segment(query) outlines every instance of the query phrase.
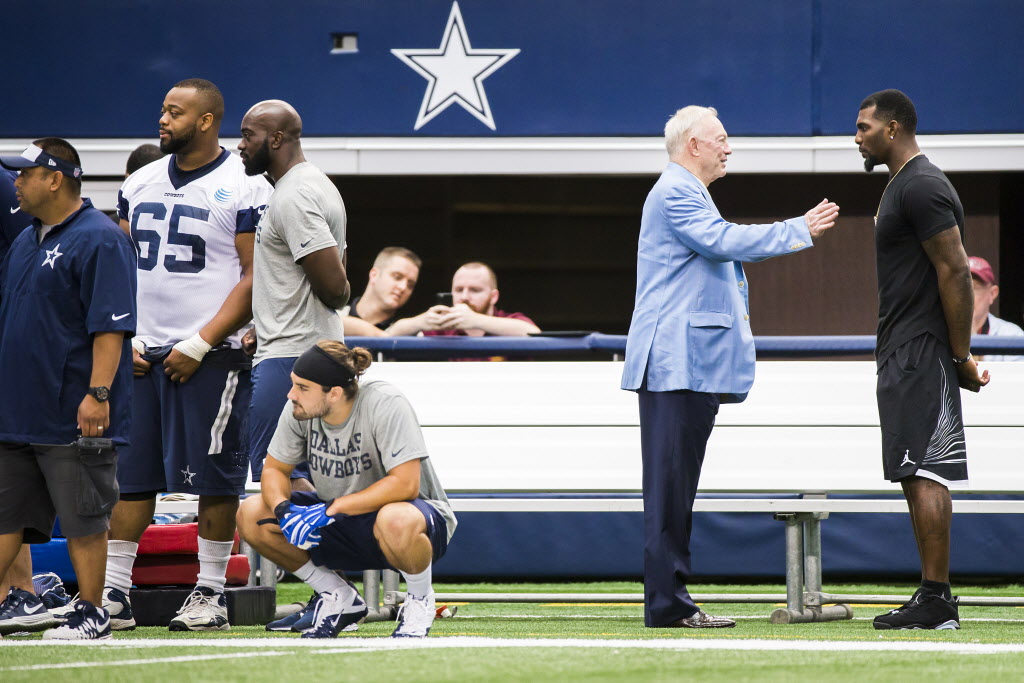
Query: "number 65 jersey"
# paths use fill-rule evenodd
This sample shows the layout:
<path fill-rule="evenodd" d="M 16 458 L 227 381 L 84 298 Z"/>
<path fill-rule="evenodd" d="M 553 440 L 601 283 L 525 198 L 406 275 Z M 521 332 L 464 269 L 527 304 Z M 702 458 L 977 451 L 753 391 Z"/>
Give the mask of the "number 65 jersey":
<path fill-rule="evenodd" d="M 132 239 L 138 252 L 138 321 L 136 337 L 149 347 L 172 344 L 192 336 L 213 318 L 231 291 L 241 279 L 241 267 L 235 242 L 237 233 L 253 233 L 273 189 L 263 176 L 247 176 L 240 158 L 223 149 L 220 156 L 208 165 L 186 172 L 178 168 L 175 155 L 152 162 L 131 175 L 120 188 L 118 206 L 119 217 L 129 223 Z M 236 331 L 225 340 L 234 348 L 240 347 L 240 334 Z"/>

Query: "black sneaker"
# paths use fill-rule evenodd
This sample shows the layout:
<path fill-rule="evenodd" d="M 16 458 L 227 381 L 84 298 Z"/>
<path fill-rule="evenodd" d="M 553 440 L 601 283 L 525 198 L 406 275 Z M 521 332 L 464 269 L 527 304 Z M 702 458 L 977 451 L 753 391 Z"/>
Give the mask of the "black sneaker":
<path fill-rule="evenodd" d="M 880 630 L 898 629 L 903 630 L 954 630 L 960 628 L 958 609 L 958 599 L 954 597 L 948 600 L 940 595 L 926 594 L 918 591 L 908 603 L 875 618 L 873 624 L 875 629 Z"/>

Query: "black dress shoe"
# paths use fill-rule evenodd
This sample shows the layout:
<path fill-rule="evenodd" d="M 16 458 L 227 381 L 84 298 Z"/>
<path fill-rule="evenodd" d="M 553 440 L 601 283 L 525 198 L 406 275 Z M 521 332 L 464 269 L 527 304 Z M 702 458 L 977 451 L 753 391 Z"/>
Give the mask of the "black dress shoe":
<path fill-rule="evenodd" d="M 668 624 L 663 628 L 731 628 L 736 626 L 736 622 L 730 619 L 721 617 L 715 617 L 700 610 L 689 618 L 682 618 Z"/>

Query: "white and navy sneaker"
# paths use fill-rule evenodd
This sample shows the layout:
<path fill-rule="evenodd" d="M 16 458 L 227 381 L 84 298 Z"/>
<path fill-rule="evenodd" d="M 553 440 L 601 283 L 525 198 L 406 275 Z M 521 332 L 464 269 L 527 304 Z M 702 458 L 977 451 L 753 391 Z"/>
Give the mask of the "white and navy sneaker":
<path fill-rule="evenodd" d="M 40 598 L 28 591 L 12 586 L 7 596 L 0 605 L 0 634 L 6 634 L 44 630 L 60 622 L 51 615 Z"/>
<path fill-rule="evenodd" d="M 136 624 L 130 602 L 129 596 L 119 589 L 111 587 L 106 587 L 103 596 L 103 607 L 109 613 L 111 622 L 111 629 L 116 631 L 125 630 L 135 630 Z"/>
<path fill-rule="evenodd" d="M 74 613 L 76 606 L 80 599 L 78 592 L 65 605 L 49 609 L 50 614 L 57 619 L 62 621 L 68 618 Z"/>
<path fill-rule="evenodd" d="M 267 623 L 265 629 L 272 632 L 291 632 L 295 624 L 305 619 L 308 614 L 309 622 L 301 629 L 294 629 L 300 631 L 312 626 L 312 616 L 315 611 L 316 604 L 318 603 L 320 598 L 319 593 L 314 592 L 306 605 L 296 612 L 271 622 Z"/>
<path fill-rule="evenodd" d="M 169 624 L 169 631 L 197 631 L 230 630 L 228 616 L 226 598 L 223 592 L 216 592 L 206 586 L 196 586 L 176 616 Z"/>
<path fill-rule="evenodd" d="M 53 572 L 47 572 L 34 575 L 32 578 L 34 591 L 41 600 L 47 609 L 50 610 L 67 605 L 71 601 L 71 597 L 66 591 L 63 583 L 59 576 Z"/>
<path fill-rule="evenodd" d="M 352 630 L 348 628 L 363 619 L 368 613 L 368 609 L 353 585 L 348 583 L 349 590 L 341 589 L 331 592 L 321 593 L 321 599 L 315 610 L 312 627 L 302 633 L 301 638 L 334 638 L 343 630 Z"/>
<path fill-rule="evenodd" d="M 398 617 L 400 622 L 391 637 L 398 638 L 404 637 L 413 638 L 422 638 L 428 635 L 432 626 L 436 613 L 434 593 L 432 592 L 427 596 L 422 598 L 407 594 L 404 604 L 400 607 Z"/>
<path fill-rule="evenodd" d="M 97 608 L 89 602 L 84 600 L 78 600 L 73 613 L 60 626 L 44 631 L 42 638 L 46 640 L 102 640 L 111 638 L 110 617 L 106 610 L 102 608 Z"/>

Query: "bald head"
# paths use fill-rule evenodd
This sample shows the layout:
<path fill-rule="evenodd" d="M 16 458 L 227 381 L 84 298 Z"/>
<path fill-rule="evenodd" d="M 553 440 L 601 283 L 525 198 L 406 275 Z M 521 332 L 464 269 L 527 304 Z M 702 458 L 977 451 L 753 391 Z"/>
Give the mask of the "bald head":
<path fill-rule="evenodd" d="M 256 175 L 268 172 L 275 178 L 279 178 L 292 166 L 304 160 L 301 149 L 302 120 L 300 116 L 293 106 L 283 100 L 266 100 L 253 105 L 243 118 L 241 129 L 242 139 L 238 146 L 247 175 Z"/>
<path fill-rule="evenodd" d="M 280 132 L 292 140 L 297 140 L 301 137 L 302 129 L 301 117 L 292 105 L 282 100 L 266 100 L 253 105 L 243 119 L 243 129 L 247 120 L 269 131 L 267 133 Z"/>

